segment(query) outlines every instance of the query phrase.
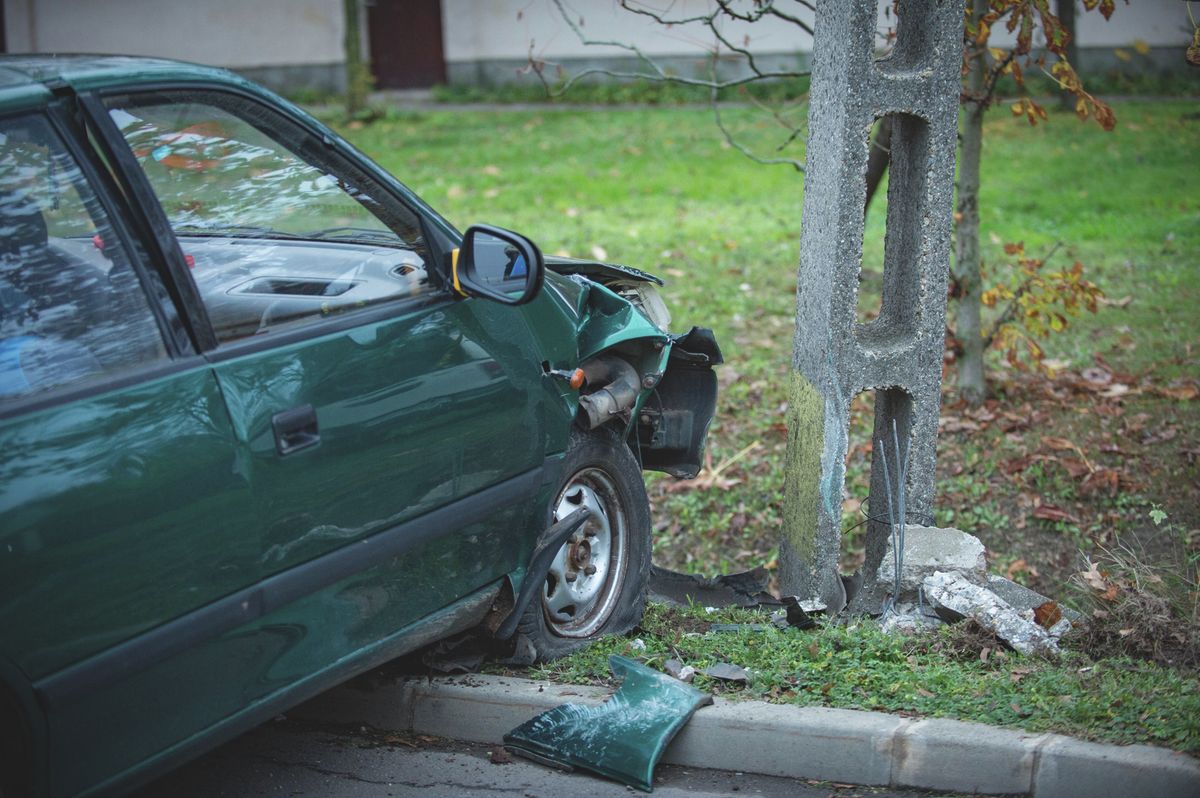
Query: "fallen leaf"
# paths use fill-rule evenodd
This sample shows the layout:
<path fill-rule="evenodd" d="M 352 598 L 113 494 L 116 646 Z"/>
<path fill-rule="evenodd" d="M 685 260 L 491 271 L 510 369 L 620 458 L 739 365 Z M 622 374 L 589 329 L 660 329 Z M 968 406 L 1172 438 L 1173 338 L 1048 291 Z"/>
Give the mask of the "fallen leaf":
<path fill-rule="evenodd" d="M 1078 519 L 1065 510 L 1054 505 L 1044 504 L 1034 509 L 1033 516 L 1038 519 L 1059 522 L 1079 523 Z"/>
<path fill-rule="evenodd" d="M 1156 388 L 1155 392 L 1163 396 L 1183 401 L 1188 401 L 1193 400 L 1200 396 L 1200 388 L 1194 385 L 1185 385 L 1178 387 Z"/>
<path fill-rule="evenodd" d="M 493 764 L 506 764 L 512 762 L 512 757 L 504 746 L 499 746 L 490 752 L 490 762 Z"/>
<path fill-rule="evenodd" d="M 606 261 L 608 257 L 606 250 L 600 245 L 594 245 L 591 249 L 592 256 L 597 260 L 602 261 Z"/>
<path fill-rule="evenodd" d="M 1034 619 L 1036 623 L 1046 629 L 1050 629 L 1062 619 L 1063 615 L 1061 609 L 1055 601 L 1051 600 L 1044 603 L 1034 608 Z"/>
<path fill-rule="evenodd" d="M 1132 296 L 1127 295 L 1118 299 L 1112 299 L 1102 296 L 1098 297 L 1097 300 L 1098 304 L 1106 306 L 1121 308 L 1127 307 L 1132 301 Z"/>
<path fill-rule="evenodd" d="M 1102 397 L 1109 398 L 1118 398 L 1135 391 L 1130 386 L 1120 383 L 1111 385 L 1099 392 Z"/>
<path fill-rule="evenodd" d="M 921 695 L 923 697 L 930 698 L 935 696 L 936 694 L 923 688 L 918 687 L 916 690 L 917 694 Z"/>
<path fill-rule="evenodd" d="M 1042 436 L 1041 440 L 1044 445 L 1055 450 L 1075 450 L 1075 444 L 1069 440 L 1061 437 L 1046 436 Z"/>
<path fill-rule="evenodd" d="M 1078 576 L 1095 590 L 1104 591 L 1108 585 L 1107 581 L 1096 563 L 1089 563 L 1089 568 L 1085 571 L 1079 572 Z"/>

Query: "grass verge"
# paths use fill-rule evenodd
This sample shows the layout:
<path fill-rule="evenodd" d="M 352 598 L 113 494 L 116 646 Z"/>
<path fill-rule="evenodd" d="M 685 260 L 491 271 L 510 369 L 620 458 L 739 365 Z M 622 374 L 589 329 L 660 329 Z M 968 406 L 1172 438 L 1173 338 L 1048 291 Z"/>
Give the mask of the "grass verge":
<path fill-rule="evenodd" d="M 721 632 L 706 631 L 712 623 L 765 623 L 765 613 L 751 610 L 723 610 L 710 613 L 700 607 L 679 609 L 650 604 L 637 636 L 605 638 L 577 655 L 536 668 L 529 676 L 576 684 L 610 684 L 607 655 L 615 653 L 638 658 L 659 669 L 671 657 L 698 668 L 728 661 L 751 670 L 751 681 L 744 686 L 696 675 L 696 687 L 729 698 L 759 699 L 775 703 L 883 711 L 905 715 L 952 718 L 1040 732 L 1055 732 L 1108 743 L 1150 743 L 1200 755 L 1200 677 L 1124 657 L 1093 659 L 1069 651 L 1057 660 L 1026 658 L 997 647 L 995 640 L 957 624 L 932 634 L 913 636 L 883 634 L 870 620 L 846 626 L 827 624 L 808 631 L 774 629 Z"/>

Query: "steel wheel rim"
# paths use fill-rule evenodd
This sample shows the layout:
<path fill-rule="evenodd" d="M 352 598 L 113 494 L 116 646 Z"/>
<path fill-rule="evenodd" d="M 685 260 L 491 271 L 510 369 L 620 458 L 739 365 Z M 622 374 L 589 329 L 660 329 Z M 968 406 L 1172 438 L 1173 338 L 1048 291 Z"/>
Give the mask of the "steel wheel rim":
<path fill-rule="evenodd" d="M 588 468 L 574 474 L 556 500 L 553 520 L 557 521 L 586 506 L 593 514 L 573 539 L 562 546 L 552 562 L 542 588 L 543 614 L 551 631 L 563 637 L 587 637 L 596 633 L 610 617 L 620 596 L 627 557 L 628 523 L 615 482 L 604 470 Z M 595 570 L 588 574 L 588 565 Z"/>

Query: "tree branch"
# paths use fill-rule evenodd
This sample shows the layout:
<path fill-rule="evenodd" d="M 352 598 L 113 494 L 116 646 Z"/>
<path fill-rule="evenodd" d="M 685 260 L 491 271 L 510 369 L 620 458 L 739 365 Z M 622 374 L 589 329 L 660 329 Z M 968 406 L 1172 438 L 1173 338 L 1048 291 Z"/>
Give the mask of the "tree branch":
<path fill-rule="evenodd" d="M 1013 320 L 1016 314 L 1020 298 L 1028 291 L 1034 279 L 1033 275 L 1021 283 L 1015 292 L 1012 298 L 992 326 L 988 334 L 984 338 L 983 348 L 985 351 L 990 348 L 1001 328 Z M 1041 260 L 1041 266 L 1049 261 L 1064 244 L 1059 240 Z"/>
<path fill-rule="evenodd" d="M 758 69 L 749 52 L 732 46 L 711 24 L 721 9 L 709 14 L 678 20 L 669 20 L 655 12 L 630 6 L 623 0 L 622 7 L 635 13 L 650 17 L 663 24 L 681 24 L 687 22 L 703 22 L 732 50 L 748 58 L 752 71 L 750 75 L 723 81 L 716 78 L 715 70 L 711 79 L 691 78 L 667 73 L 656 61 L 634 44 L 613 40 L 590 39 L 568 12 L 561 0 L 552 0 L 561 16 L 584 46 L 596 45 L 617 47 L 632 53 L 650 68 L 651 72 L 630 72 L 600 68 L 589 68 L 573 75 L 555 89 L 543 74 L 546 62 L 530 57 L 529 69 L 535 73 L 546 89 L 549 96 L 558 97 L 563 95 L 583 78 L 596 75 L 632 80 L 646 80 L 696 86 L 718 90 L 736 87 L 760 80 L 774 78 L 796 78 L 810 75 L 809 71 L 763 71 Z"/>

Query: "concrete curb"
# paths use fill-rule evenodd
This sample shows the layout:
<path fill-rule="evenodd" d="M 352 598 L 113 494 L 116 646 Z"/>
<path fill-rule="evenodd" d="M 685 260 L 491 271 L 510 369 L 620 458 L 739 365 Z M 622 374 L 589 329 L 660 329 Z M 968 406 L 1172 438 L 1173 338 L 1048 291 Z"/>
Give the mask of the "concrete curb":
<path fill-rule="evenodd" d="M 1188 756 L 1157 747 L 1102 745 L 1053 734 L 1035 735 L 981 724 L 942 719 L 911 719 L 875 712 L 781 705 L 716 698 L 713 706 L 701 708 L 665 751 L 664 763 L 797 778 L 984 794 L 1015 794 L 1046 798 L 1099 798 L 1103 796 L 1143 796 L 1191 798 L 1200 794 L 1200 763 Z M 435 679 L 412 679 L 366 690 L 352 686 L 337 688 L 292 711 L 291 715 L 432 735 L 472 742 L 498 743 L 507 732 L 537 714 L 565 703 L 600 703 L 610 694 L 608 690 L 505 677 L 473 675 Z"/>

